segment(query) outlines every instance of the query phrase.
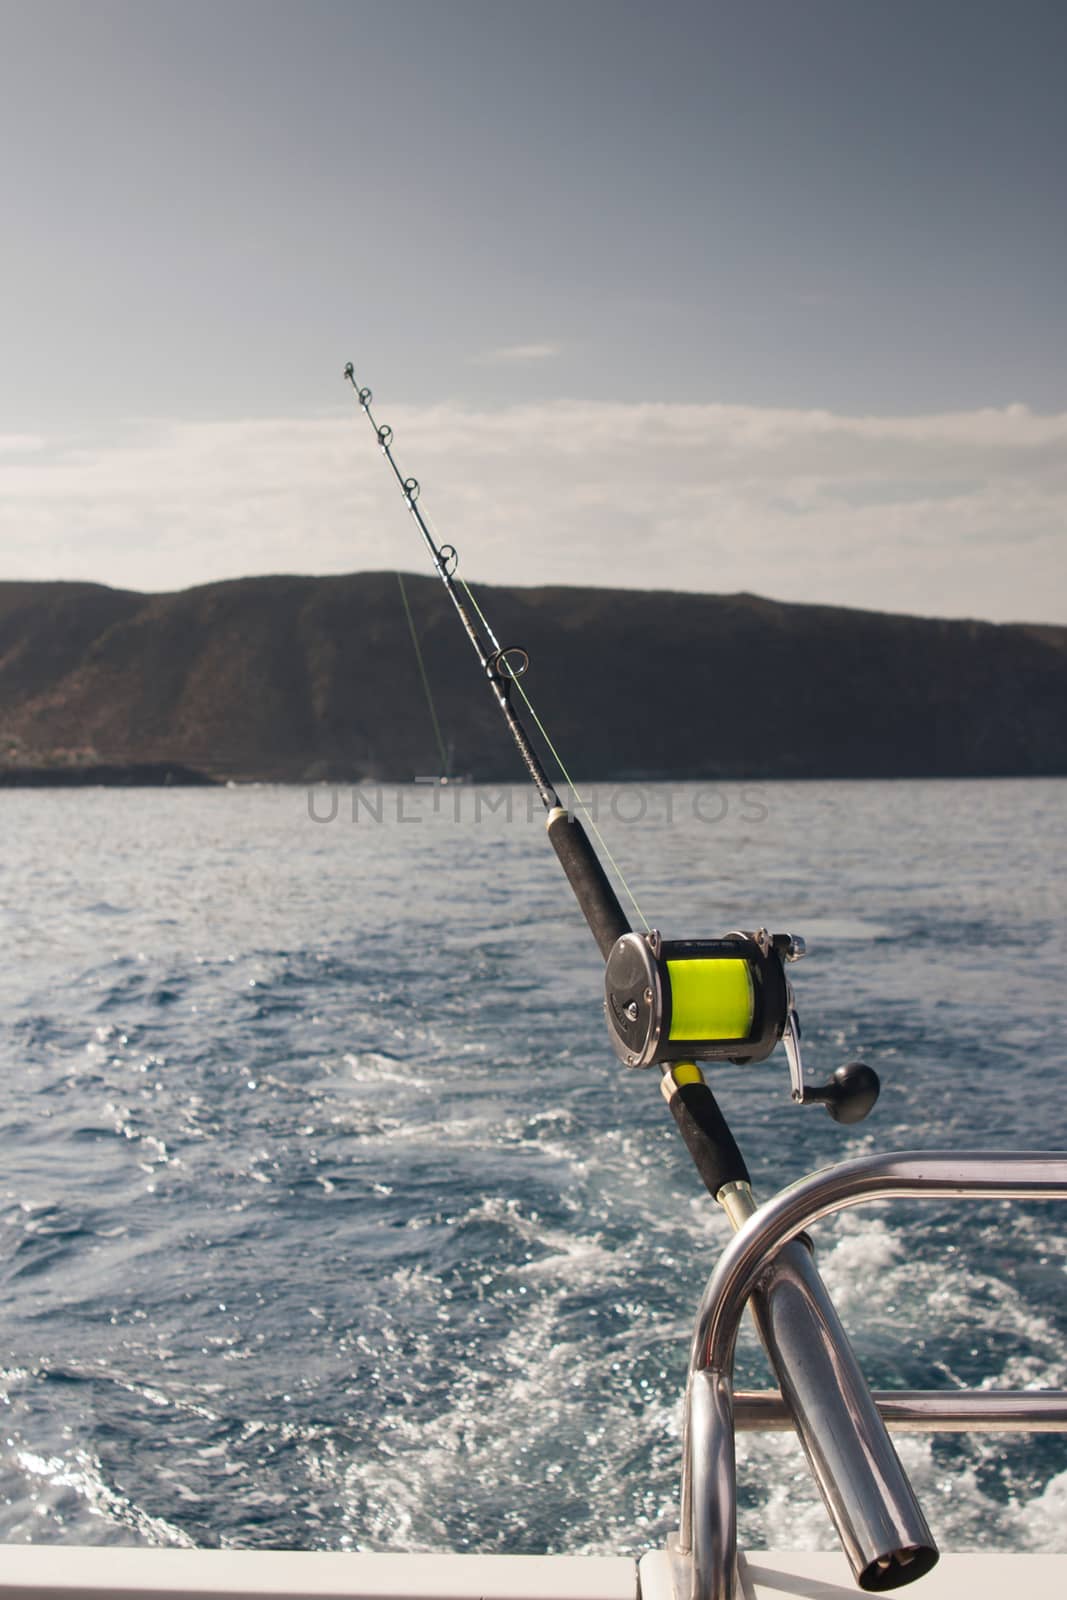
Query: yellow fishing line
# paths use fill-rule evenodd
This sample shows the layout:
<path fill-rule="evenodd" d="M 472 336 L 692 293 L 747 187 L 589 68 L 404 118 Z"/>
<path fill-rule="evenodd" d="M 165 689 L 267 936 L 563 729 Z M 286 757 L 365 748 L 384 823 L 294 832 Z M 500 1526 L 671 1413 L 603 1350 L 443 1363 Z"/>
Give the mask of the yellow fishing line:
<path fill-rule="evenodd" d="M 747 1038 L 751 1030 L 754 1011 L 754 990 L 749 964 L 743 959 L 698 959 L 667 959 L 671 996 L 671 1019 L 669 1036 L 671 1040 L 727 1040 Z"/>

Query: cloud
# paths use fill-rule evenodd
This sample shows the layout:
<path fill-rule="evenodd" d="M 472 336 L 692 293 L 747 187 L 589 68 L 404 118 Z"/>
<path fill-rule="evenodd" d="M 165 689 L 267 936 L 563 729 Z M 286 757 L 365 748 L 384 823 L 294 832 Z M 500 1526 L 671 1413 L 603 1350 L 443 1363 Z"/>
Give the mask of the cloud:
<path fill-rule="evenodd" d="M 0 455 L 7 454 L 30 454 L 39 452 L 45 448 L 45 441 L 40 435 L 18 434 L 0 434 Z"/>
<path fill-rule="evenodd" d="M 473 358 L 474 364 L 518 364 L 544 361 L 558 356 L 563 348 L 559 344 L 541 342 L 496 347 L 481 353 Z"/>
<path fill-rule="evenodd" d="M 1020 406 L 917 417 L 848 417 L 822 412 L 736 406 L 561 401 L 486 412 L 447 406 L 388 408 L 398 465 L 421 481 L 420 509 L 460 552 L 464 574 L 489 582 L 593 584 L 731 592 L 744 588 L 780 598 L 933 614 L 1067 622 L 1067 415 L 1042 416 Z M 277 571 L 334 572 L 393 567 L 428 571 L 424 551 L 362 414 L 356 409 L 325 418 L 142 423 L 108 446 L 57 441 L 31 455 L 0 456 L 0 577 L 85 577 L 124 586 L 166 590 L 218 578 Z"/>

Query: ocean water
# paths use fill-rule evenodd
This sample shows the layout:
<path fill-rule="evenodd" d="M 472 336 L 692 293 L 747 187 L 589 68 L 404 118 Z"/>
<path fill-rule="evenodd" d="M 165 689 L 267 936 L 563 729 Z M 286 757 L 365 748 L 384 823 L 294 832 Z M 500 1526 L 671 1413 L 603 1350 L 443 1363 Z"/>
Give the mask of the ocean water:
<path fill-rule="evenodd" d="M 0 1216 L 0 1540 L 324 1548 L 639 1552 L 661 1541 L 676 1519 L 681 1398 L 692 1315 L 727 1228 L 690 1168 L 652 1074 L 626 1073 L 609 1051 L 600 1013 L 601 965 L 524 791 L 413 789 L 19 792 L 0 794 Z M 859 1055 L 883 1074 L 882 1101 L 855 1130 L 790 1105 L 785 1060 L 715 1071 L 713 1080 L 763 1194 L 832 1161 L 877 1148 L 1067 1148 L 1067 1031 L 1064 1026 L 1066 783 L 1011 781 L 600 789 L 600 822 L 650 922 L 677 936 L 765 925 L 806 934 L 812 955 L 795 973 L 809 1063 L 822 1074 Z M 1067 1208 L 946 1202 L 873 1205 L 818 1225 L 818 1259 L 874 1386 L 1067 1385 Z M 932 1528 L 945 1547 L 1065 1548 L 1067 1439 L 897 1437 Z M 770 1435 L 741 1442 L 742 1539 L 754 1546 L 830 1546 L 834 1539 L 794 1440 Z M 746 1333 L 738 1358 L 741 1381 L 765 1385 L 764 1360 Z"/>

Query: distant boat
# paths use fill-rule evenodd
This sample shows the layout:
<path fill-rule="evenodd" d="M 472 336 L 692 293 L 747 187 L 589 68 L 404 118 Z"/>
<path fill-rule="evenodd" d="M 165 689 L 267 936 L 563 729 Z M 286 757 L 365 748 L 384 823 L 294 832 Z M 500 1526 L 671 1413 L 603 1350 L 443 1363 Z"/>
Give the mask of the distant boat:
<path fill-rule="evenodd" d="M 461 774 L 453 773 L 452 768 L 454 757 L 454 744 L 450 739 L 445 754 L 445 769 L 443 773 L 437 774 L 416 774 L 414 780 L 416 784 L 440 787 L 450 787 L 467 784 L 473 781 L 471 774 L 467 773 Z"/>

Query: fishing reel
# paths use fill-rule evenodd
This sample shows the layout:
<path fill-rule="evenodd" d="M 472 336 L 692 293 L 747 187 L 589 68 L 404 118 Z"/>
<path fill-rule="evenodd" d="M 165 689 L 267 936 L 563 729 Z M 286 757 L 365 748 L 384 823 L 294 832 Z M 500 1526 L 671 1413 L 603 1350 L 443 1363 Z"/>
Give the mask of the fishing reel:
<path fill-rule="evenodd" d="M 719 939 L 664 941 L 656 929 L 643 936 L 630 932 L 619 938 L 608 953 L 605 974 L 605 1014 L 613 1048 L 622 1063 L 633 1068 L 683 1061 L 726 1061 L 743 1065 L 766 1060 L 781 1039 L 789 1062 L 792 1100 L 797 1104 L 824 1104 L 832 1118 L 843 1123 L 857 1123 L 871 1111 L 880 1091 L 876 1073 L 857 1061 L 840 1066 L 826 1085 L 804 1087 L 799 1018 L 785 967 L 807 953 L 801 937 L 760 931 L 735 932 Z"/>

